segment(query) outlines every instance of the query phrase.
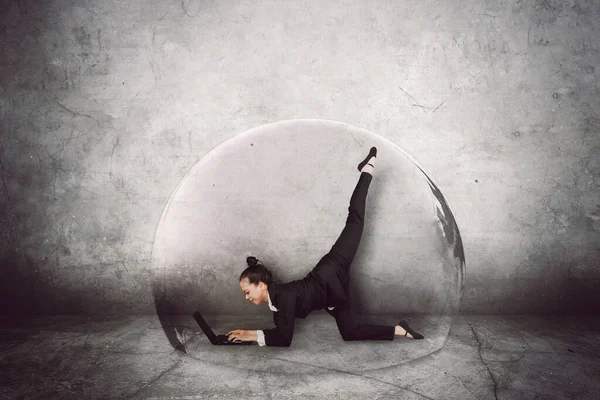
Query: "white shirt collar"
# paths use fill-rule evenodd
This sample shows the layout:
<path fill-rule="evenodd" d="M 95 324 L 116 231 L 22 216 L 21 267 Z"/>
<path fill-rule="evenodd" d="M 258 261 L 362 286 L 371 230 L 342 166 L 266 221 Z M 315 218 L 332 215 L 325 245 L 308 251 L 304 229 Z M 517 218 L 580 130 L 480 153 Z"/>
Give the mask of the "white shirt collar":
<path fill-rule="evenodd" d="M 271 301 L 269 293 L 267 291 L 268 299 L 268 303 L 269 307 L 272 311 L 276 312 L 279 310 L 275 307 L 274 307 Z"/>

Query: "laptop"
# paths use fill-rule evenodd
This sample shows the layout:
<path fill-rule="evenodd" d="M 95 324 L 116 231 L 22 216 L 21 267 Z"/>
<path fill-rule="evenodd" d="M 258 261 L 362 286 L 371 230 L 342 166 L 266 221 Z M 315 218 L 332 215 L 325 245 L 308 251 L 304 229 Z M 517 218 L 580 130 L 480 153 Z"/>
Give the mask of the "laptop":
<path fill-rule="evenodd" d="M 229 341 L 226 335 L 215 335 L 215 334 L 199 312 L 197 311 L 192 315 L 205 334 L 209 340 L 213 345 L 251 345 L 254 343 L 251 341 L 245 341 L 237 340 Z"/>

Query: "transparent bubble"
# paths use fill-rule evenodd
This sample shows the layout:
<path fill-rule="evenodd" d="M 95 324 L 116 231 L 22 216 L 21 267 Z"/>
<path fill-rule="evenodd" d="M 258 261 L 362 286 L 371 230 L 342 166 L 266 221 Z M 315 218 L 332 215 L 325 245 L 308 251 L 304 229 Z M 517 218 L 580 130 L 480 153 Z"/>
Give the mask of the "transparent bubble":
<path fill-rule="evenodd" d="M 171 343 L 196 358 L 220 364 L 282 372 L 287 362 L 304 364 L 307 373 L 324 368 L 342 368 L 355 371 L 372 370 L 416 359 L 441 348 L 445 342 L 454 315 L 459 311 L 464 281 L 465 258 L 458 227 L 450 209 L 438 186 L 411 157 L 391 142 L 366 130 L 333 121 L 303 119 L 268 124 L 238 135 L 215 148 L 194 165 L 177 186 L 164 210 L 155 235 L 152 260 L 154 292 L 158 315 Z M 400 319 L 409 319 L 412 327 L 427 337 L 416 345 L 407 339 L 397 337 L 392 341 L 344 342 L 332 317 L 322 311 L 314 311 L 305 320 L 297 319 L 292 346 L 286 349 L 254 346 L 212 346 L 191 317 L 192 312 L 200 311 L 217 334 L 224 334 L 233 329 L 260 329 L 273 327 L 271 312 L 266 304 L 256 306 L 247 302 L 239 285 L 239 276 L 246 266 L 246 256 L 255 256 L 273 271 L 279 281 L 302 279 L 330 249 L 344 227 L 350 198 L 360 175 L 356 167 L 373 145 L 378 148 L 375 170 L 368 194 L 363 236 L 351 269 L 351 291 L 358 322 L 396 325 Z M 277 359 L 266 357 L 257 367 L 255 357 L 274 354 Z"/>

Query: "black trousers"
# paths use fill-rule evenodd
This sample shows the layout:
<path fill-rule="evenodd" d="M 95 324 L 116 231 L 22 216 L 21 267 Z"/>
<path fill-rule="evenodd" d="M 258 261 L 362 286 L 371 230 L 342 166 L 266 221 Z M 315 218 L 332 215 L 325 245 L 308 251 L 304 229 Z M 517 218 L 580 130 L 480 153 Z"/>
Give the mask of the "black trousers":
<path fill-rule="evenodd" d="M 348 210 L 349 214 L 342 232 L 328 254 L 323 257 L 317 265 L 323 268 L 334 268 L 348 297 L 348 302 L 342 306 L 338 306 L 333 310 L 325 309 L 330 315 L 334 316 L 340 333 L 345 341 L 366 340 L 394 340 L 395 326 L 372 325 L 366 324 L 357 324 L 354 319 L 352 313 L 349 285 L 350 281 L 350 267 L 360 242 L 363 231 L 366 201 L 368 190 L 372 177 L 370 173 L 362 172 L 351 197 Z"/>

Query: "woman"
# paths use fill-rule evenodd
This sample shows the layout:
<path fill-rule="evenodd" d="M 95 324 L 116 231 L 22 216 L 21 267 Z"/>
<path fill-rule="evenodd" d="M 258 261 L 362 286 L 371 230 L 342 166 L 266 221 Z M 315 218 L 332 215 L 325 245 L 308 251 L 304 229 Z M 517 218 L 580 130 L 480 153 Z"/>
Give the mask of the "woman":
<path fill-rule="evenodd" d="M 273 312 L 275 328 L 260 330 L 234 330 L 227 333 L 229 340 L 257 341 L 259 345 L 287 347 L 291 345 L 295 318 L 305 318 L 311 311 L 324 309 L 335 318 L 340 333 L 345 341 L 362 340 L 393 340 L 394 336 L 404 336 L 416 339 L 423 339 L 422 335 L 410 329 L 406 321 L 400 321 L 397 326 L 365 325 L 356 324 L 351 314 L 349 291 L 350 266 L 357 250 L 363 232 L 366 197 L 372 177 L 377 149 L 372 147 L 368 155 L 357 167 L 361 174 L 350 200 L 349 213 L 345 227 L 329 253 L 325 255 L 305 278 L 285 283 L 274 283 L 272 273 L 254 257 L 247 257 L 248 266 L 240 275 L 240 286 L 247 300 L 254 304 L 268 303 L 269 307 Z"/>

